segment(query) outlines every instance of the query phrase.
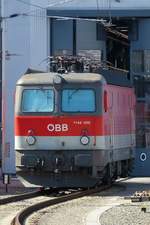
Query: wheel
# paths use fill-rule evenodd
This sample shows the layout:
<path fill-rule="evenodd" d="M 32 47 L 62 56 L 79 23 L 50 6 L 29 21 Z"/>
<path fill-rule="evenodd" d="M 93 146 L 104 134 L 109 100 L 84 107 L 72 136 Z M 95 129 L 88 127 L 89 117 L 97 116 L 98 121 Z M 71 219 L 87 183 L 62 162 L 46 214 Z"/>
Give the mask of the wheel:
<path fill-rule="evenodd" d="M 128 162 L 129 161 L 125 160 L 121 162 L 121 177 L 124 178 L 128 177 L 128 171 L 129 173 L 128 168 Z"/>
<path fill-rule="evenodd" d="M 111 185 L 109 184 L 111 184 L 113 180 L 112 179 L 113 175 L 112 177 L 112 173 L 111 170 L 112 172 L 111 165 L 112 164 L 108 164 L 105 169 L 103 179 L 102 180 L 103 184 Z"/>

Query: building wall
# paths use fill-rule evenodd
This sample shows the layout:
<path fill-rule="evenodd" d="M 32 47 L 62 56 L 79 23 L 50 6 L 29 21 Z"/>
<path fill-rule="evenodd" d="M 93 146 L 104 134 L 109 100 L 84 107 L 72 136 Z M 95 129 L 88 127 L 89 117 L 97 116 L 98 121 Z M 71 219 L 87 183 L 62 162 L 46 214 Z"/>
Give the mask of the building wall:
<path fill-rule="evenodd" d="M 105 40 L 101 41 L 102 40 L 97 40 L 96 33 L 96 22 L 82 21 L 77 21 L 76 24 L 76 29 L 75 34 L 76 44 L 75 42 L 76 49 L 75 51 L 77 55 L 81 50 L 100 50 L 104 53 L 103 54 L 105 60 L 106 54 L 106 47 Z M 53 26 L 52 33 L 52 45 L 53 47 L 52 54 L 57 55 L 64 53 L 69 54 L 73 54 L 73 38 L 74 40 L 73 33 L 73 20 L 66 20 L 68 21 L 60 20 L 53 20 L 52 25 Z"/>
<path fill-rule="evenodd" d="M 47 18 L 46 9 L 46 8 L 48 4 L 48 0 L 29 0 L 30 3 L 34 5 L 38 5 L 42 8 L 33 7 L 35 6 L 30 6 L 30 31 L 30 38 L 29 36 L 30 44 L 30 67 L 41 70 L 47 70 L 47 63 L 46 58 L 48 57 L 49 53 L 49 40 L 48 42 L 49 34 L 49 19 Z"/>
<path fill-rule="evenodd" d="M 134 29 L 133 41 L 131 39 L 131 46 L 130 50 L 131 60 L 131 70 L 132 78 L 135 74 L 137 77 L 135 82 L 135 88 L 137 97 L 136 110 L 136 154 L 134 170 L 133 169 L 132 175 L 137 176 L 150 176 L 149 167 L 150 145 L 150 130 L 149 126 L 150 122 L 150 103 L 149 99 L 150 93 L 150 85 L 149 78 L 147 80 L 147 75 L 149 76 L 150 72 L 150 29 L 149 31 L 150 23 L 150 18 L 143 18 L 137 20 L 137 29 Z"/>
<path fill-rule="evenodd" d="M 68 9 L 88 9 L 86 10 L 92 9 L 90 10 L 98 8 L 100 10 L 107 9 L 111 6 L 112 9 L 119 9 L 117 10 L 124 9 L 141 9 L 145 8 L 150 7 L 150 3 L 149 0 L 141 0 L 143 1 L 137 0 L 119 0 L 121 1 L 113 0 L 98 0 L 98 4 L 97 1 L 86 0 L 86 1 L 77 0 L 71 1 L 65 1 L 67 2 L 61 5 L 59 4 L 60 0 L 55 0 L 55 3 L 56 3 L 54 7 L 50 6 L 50 8 L 53 7 L 51 8 Z M 54 1 L 54 0 L 48 0 L 49 4 L 52 4 Z"/>
<path fill-rule="evenodd" d="M 60 52 L 60 54 L 62 50 L 66 50 L 68 53 L 73 54 L 73 21 L 71 20 L 66 20 L 68 21 L 62 20 L 53 20 L 53 27 L 52 34 L 51 38 L 53 39 L 52 42 L 53 49 L 51 53 L 55 55 Z"/>
<path fill-rule="evenodd" d="M 1 103 L 2 99 L 2 28 L 0 28 L 0 50 L 1 54 L 0 59 L 0 103 Z M 0 161 L 1 163 L 2 155 L 2 144 L 1 146 L 2 140 L 2 132 L 0 129 Z M 2 114 L 1 110 L 2 112 L 1 106 L 2 108 L 1 104 L 0 105 L 0 126 L 1 128 L 2 120 Z M 0 2 L 0 17 L 1 15 L 1 0 Z"/>
<path fill-rule="evenodd" d="M 3 173 L 15 173 L 15 163 L 14 140 L 14 100 L 15 88 L 16 82 L 19 78 L 29 67 L 42 70 L 47 70 L 47 63 L 41 63 L 46 58 L 48 54 L 47 37 L 48 32 L 47 27 L 48 27 L 47 22 L 46 9 L 38 8 L 29 4 L 38 4 L 43 8 L 47 6 L 47 0 L 39 1 L 25 0 L 26 4 L 19 2 L 15 0 L 2 0 L 2 16 L 6 17 L 13 14 L 20 13 L 27 13 L 27 16 L 21 16 L 4 20 L 3 21 L 3 76 L 2 80 L 3 86 L 3 100 L 2 105 L 3 109 L 2 116 L 2 134 L 3 138 L 2 149 L 2 165 Z"/>
<path fill-rule="evenodd" d="M 131 41 L 131 50 L 134 49 L 145 49 L 149 48 L 150 50 L 150 29 L 149 31 L 150 24 L 150 20 L 148 17 L 147 19 L 145 18 L 141 19 L 138 19 L 138 31 L 137 40 L 133 41 Z"/>
<path fill-rule="evenodd" d="M 132 28 L 132 32 L 130 44 L 130 59 L 131 71 L 132 75 L 141 74 L 145 74 L 150 72 L 150 33 L 149 27 L 150 25 L 150 18 L 141 18 L 136 20 L 136 27 L 134 22 Z M 134 67 L 136 66 L 132 65 L 135 63 L 135 59 L 136 55 L 132 53 L 136 52 L 134 51 L 141 51 L 141 58 L 137 58 L 136 63 L 139 67 L 140 64 L 143 64 L 143 69 L 135 71 Z"/>
<path fill-rule="evenodd" d="M 29 17 L 19 16 L 20 17 L 11 18 L 6 20 L 4 19 L 2 24 L 3 26 L 3 42 L 2 46 L 3 54 L 3 60 L 2 91 L 3 99 L 2 106 L 3 108 L 2 123 L 3 146 L 2 144 L 3 151 L 2 153 L 3 167 L 3 172 L 8 173 L 14 173 L 15 169 L 14 142 L 14 125 L 13 121 L 14 115 L 14 97 L 16 80 L 25 72 L 28 67 L 30 59 L 29 50 Z M 9 1 L 10 0 L 4 0 L 2 7 L 2 16 L 7 16 L 11 15 L 15 13 L 21 13 L 29 11 L 29 6 L 23 5 L 17 1 L 13 0 Z"/>
<path fill-rule="evenodd" d="M 106 40 L 97 40 L 96 26 L 96 22 L 84 21 L 78 21 L 77 24 L 77 52 L 79 52 L 79 50 L 101 50 L 103 55 L 103 59 L 107 58 L 106 57 Z"/>

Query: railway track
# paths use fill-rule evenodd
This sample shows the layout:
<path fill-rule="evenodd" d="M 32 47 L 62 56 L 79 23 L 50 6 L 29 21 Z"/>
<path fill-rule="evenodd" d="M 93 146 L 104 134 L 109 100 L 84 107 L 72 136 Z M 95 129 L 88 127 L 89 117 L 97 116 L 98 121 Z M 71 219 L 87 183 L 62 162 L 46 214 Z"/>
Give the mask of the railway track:
<path fill-rule="evenodd" d="M 11 225 L 24 225 L 26 220 L 30 215 L 39 210 L 46 208 L 46 207 L 54 205 L 68 201 L 79 198 L 96 193 L 102 191 L 106 190 L 106 189 L 110 188 L 110 185 L 106 185 L 104 186 L 92 189 L 86 190 L 77 191 L 72 193 L 72 192 L 68 194 L 65 193 L 63 196 L 59 196 L 53 199 L 48 200 L 38 203 L 32 205 L 24 209 L 15 216 L 11 223 Z"/>
<path fill-rule="evenodd" d="M 40 196 L 42 193 L 42 191 L 38 190 L 40 191 L 35 191 L 27 193 L 22 194 L 9 197 L 2 199 L 0 199 L 0 205 L 2 205 L 10 203 L 19 201 L 28 199 Z"/>

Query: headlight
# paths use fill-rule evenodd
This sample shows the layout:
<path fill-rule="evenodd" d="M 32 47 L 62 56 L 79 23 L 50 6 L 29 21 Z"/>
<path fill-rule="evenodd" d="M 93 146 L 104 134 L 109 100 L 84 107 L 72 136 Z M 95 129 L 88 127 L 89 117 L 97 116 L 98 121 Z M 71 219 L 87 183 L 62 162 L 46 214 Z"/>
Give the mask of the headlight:
<path fill-rule="evenodd" d="M 60 84 L 61 84 L 62 80 L 62 79 L 59 75 L 55 75 L 53 79 L 53 83 L 57 85 Z"/>
<path fill-rule="evenodd" d="M 85 136 L 82 136 L 80 140 L 80 142 L 84 145 L 90 144 L 89 143 L 90 140 L 89 137 Z"/>
<path fill-rule="evenodd" d="M 36 138 L 32 136 L 28 136 L 26 139 L 27 143 L 30 145 L 34 145 L 36 141 Z"/>

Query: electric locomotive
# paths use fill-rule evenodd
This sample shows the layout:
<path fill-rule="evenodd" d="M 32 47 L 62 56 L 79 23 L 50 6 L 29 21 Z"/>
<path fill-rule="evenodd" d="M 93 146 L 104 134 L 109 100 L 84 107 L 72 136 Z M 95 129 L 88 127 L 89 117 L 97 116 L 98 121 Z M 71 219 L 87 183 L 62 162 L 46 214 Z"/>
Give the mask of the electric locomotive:
<path fill-rule="evenodd" d="M 23 75 L 18 81 L 16 85 L 15 112 L 15 140 L 16 162 L 16 168 L 17 174 L 26 186 L 59 187 L 92 187 L 103 182 L 108 183 L 119 176 L 122 177 L 127 176 L 132 164 L 134 157 L 135 135 L 135 100 L 134 89 L 129 86 L 122 86 L 111 84 L 108 81 L 103 75 L 96 73 L 58 73 L 51 72 L 49 73 L 33 73 Z"/>

